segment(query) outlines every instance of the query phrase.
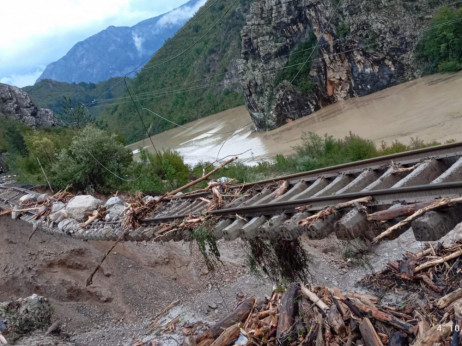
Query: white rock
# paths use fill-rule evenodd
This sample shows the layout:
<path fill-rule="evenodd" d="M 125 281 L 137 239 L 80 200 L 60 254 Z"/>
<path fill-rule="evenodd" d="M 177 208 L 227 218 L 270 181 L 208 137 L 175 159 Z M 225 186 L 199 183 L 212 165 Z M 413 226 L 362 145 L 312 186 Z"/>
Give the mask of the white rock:
<path fill-rule="evenodd" d="M 67 205 L 66 210 L 69 216 L 70 217 L 78 221 L 83 221 L 86 216 L 86 212 L 92 212 L 96 210 L 102 203 L 102 201 L 93 197 L 89 195 L 80 195 L 82 196 L 77 196 L 71 199 Z"/>
<path fill-rule="evenodd" d="M 108 209 L 111 208 L 116 205 L 124 205 L 124 201 L 121 198 L 117 197 L 110 197 L 112 198 L 108 199 L 104 206 Z"/>
<path fill-rule="evenodd" d="M 59 221 L 58 227 L 59 231 L 64 232 L 64 230 L 65 226 L 71 222 L 71 220 L 70 219 L 66 219 L 64 220 L 60 222 Z"/>
<path fill-rule="evenodd" d="M 76 220 L 72 219 L 66 219 L 58 223 L 58 229 L 62 232 L 68 232 L 77 230 L 80 226 L 80 225 Z"/>
<path fill-rule="evenodd" d="M 37 201 L 37 202 L 41 203 L 47 201 L 49 197 L 49 195 L 47 194 L 42 194 L 38 196 Z"/>
<path fill-rule="evenodd" d="M 55 213 L 60 210 L 64 208 L 65 208 L 66 205 L 64 203 L 60 202 L 54 202 L 52 206 L 52 213 Z"/>
<path fill-rule="evenodd" d="M 125 209 L 125 206 L 123 205 L 114 205 L 114 206 L 107 210 L 107 216 L 110 216 L 112 222 L 113 219 L 114 220 L 118 219 Z M 110 220 L 105 220 L 108 221 Z"/>
<path fill-rule="evenodd" d="M 66 210 L 65 209 L 61 209 L 56 212 L 49 215 L 49 220 L 50 220 L 55 223 L 58 223 L 63 220 L 68 218 L 68 214 Z"/>
<path fill-rule="evenodd" d="M 150 195 L 146 196 L 143 198 L 143 200 L 145 203 L 149 203 L 154 200 L 156 199 L 152 196 L 148 196 Z"/>
<path fill-rule="evenodd" d="M 19 200 L 19 204 L 22 206 L 30 202 L 33 202 L 37 201 L 37 195 L 35 194 L 29 194 L 22 196 Z"/>

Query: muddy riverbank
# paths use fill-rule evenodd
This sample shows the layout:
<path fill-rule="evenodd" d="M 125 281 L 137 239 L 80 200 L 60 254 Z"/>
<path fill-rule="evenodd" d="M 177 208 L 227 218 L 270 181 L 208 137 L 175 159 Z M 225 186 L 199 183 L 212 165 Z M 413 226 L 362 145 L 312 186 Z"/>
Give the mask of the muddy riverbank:
<path fill-rule="evenodd" d="M 362 137 L 370 139 L 379 144 L 383 141 L 390 143 L 396 139 L 404 143 L 409 143 L 412 137 L 428 141 L 462 140 L 462 99 L 461 95 L 462 85 L 462 72 L 454 74 L 437 74 L 412 81 L 360 98 L 355 98 L 328 106 L 307 117 L 296 120 L 270 132 L 254 132 L 250 117 L 245 107 L 239 107 L 204 118 L 151 137 L 158 148 L 178 150 L 184 157 L 187 163 L 192 164 L 202 161 L 212 161 L 219 157 L 243 153 L 240 157 L 248 164 L 271 158 L 278 154 L 290 154 L 294 145 L 299 145 L 302 133 L 310 131 L 323 135 L 327 133 L 336 137 L 342 137 L 352 132 Z M 152 149 L 149 139 L 129 145 L 134 152 L 139 148 Z"/>

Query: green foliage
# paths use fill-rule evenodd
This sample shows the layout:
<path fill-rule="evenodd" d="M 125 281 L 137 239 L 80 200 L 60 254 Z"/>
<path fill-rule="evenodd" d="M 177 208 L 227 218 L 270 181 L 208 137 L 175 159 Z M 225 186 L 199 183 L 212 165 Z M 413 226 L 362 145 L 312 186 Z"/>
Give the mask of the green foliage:
<path fill-rule="evenodd" d="M 65 188 L 68 184 L 72 184 L 75 189 L 86 189 L 90 187 L 100 192 L 107 192 L 118 190 L 122 181 L 126 179 L 125 176 L 132 161 L 132 153 L 127 149 L 117 140 L 116 136 L 103 131 L 92 126 L 88 126 L 80 132 L 78 136 L 75 136 L 68 148 L 61 150 L 56 161 L 52 165 L 52 185 L 60 189 Z"/>
<path fill-rule="evenodd" d="M 4 120 L 2 127 L 2 133 L 4 149 L 3 150 L 8 152 L 13 155 L 19 155 L 24 156 L 28 154 L 28 153 L 24 137 L 21 131 L 22 126 L 18 123 L 12 121 Z"/>
<path fill-rule="evenodd" d="M 145 131 L 136 112 L 136 107 L 141 110 L 144 121 L 151 130 L 151 134 L 159 133 L 175 126 L 141 108 L 148 108 L 166 117 L 173 122 L 181 125 L 187 122 L 237 106 L 244 104 L 243 96 L 238 88 L 223 85 L 227 68 L 233 59 L 239 58 L 241 41 L 240 32 L 245 22 L 242 12 L 246 13 L 245 9 L 237 9 L 236 1 L 216 0 L 212 5 L 202 7 L 194 17 L 170 39 L 166 41 L 164 45 L 129 84 L 136 97 L 137 107 L 129 99 L 108 107 L 101 114 L 100 119 L 108 124 L 110 130 L 122 133 L 128 142 L 134 142 L 146 136 Z M 250 0 L 243 0 L 240 5 L 245 8 L 249 6 Z"/>
<path fill-rule="evenodd" d="M 314 33 L 311 30 L 306 41 L 299 44 L 291 54 L 285 68 L 279 72 L 276 76 L 274 84 L 274 88 L 284 81 L 290 82 L 294 79 L 293 84 L 301 90 L 307 92 L 312 91 L 314 86 L 312 82 L 309 79 L 309 73 L 313 65 L 313 61 L 316 57 L 317 49 L 317 39 Z"/>
<path fill-rule="evenodd" d="M 340 23 L 336 28 L 336 32 L 339 38 L 345 38 L 349 32 L 350 30 L 349 26 L 345 23 Z"/>
<path fill-rule="evenodd" d="M 220 254 L 213 231 L 216 221 L 212 220 L 207 220 L 200 226 L 196 228 L 193 232 L 192 237 L 196 242 L 200 251 L 204 258 L 208 269 L 210 270 L 214 270 L 216 262 L 220 262 Z"/>
<path fill-rule="evenodd" d="M 94 121 L 87 108 L 81 103 L 77 104 L 74 103 L 71 98 L 67 97 L 63 97 L 63 112 L 57 115 L 58 119 L 62 122 L 63 125 L 80 129 L 85 127 Z"/>
<path fill-rule="evenodd" d="M 31 97 L 35 104 L 43 108 L 49 108 L 56 114 L 62 114 L 64 110 L 63 98 L 71 98 L 75 104 L 83 104 L 87 106 L 92 116 L 96 118 L 103 109 L 102 105 L 108 103 L 121 96 L 126 92 L 122 77 L 116 77 L 96 84 L 92 83 L 72 83 L 60 82 L 47 79 L 40 81 L 32 86 L 28 86 L 23 88 Z"/>
<path fill-rule="evenodd" d="M 295 154 L 291 155 L 277 155 L 272 163 L 264 162 L 254 166 L 248 166 L 238 163 L 227 166 L 218 172 L 217 176 L 226 176 L 235 179 L 240 182 L 251 182 L 275 177 L 280 175 L 313 170 L 336 165 L 412 150 L 438 145 L 438 142 L 431 142 L 427 143 L 417 138 L 411 138 L 409 146 L 395 140 L 390 146 L 383 142 L 378 150 L 374 143 L 351 133 L 343 139 L 337 139 L 330 135 L 321 136 L 310 132 L 302 135 L 302 144 L 295 147 Z M 201 171 L 203 164 L 193 169 Z"/>
<path fill-rule="evenodd" d="M 156 193 L 163 193 L 184 185 L 188 182 L 189 174 L 189 167 L 185 164 L 183 159 L 177 152 L 171 151 L 166 151 L 155 154 L 149 153 L 144 150 L 140 150 L 140 161 L 133 164 L 131 169 L 133 176 L 137 177 L 134 182 L 129 185 L 129 189 L 133 191 L 142 191 Z"/>
<path fill-rule="evenodd" d="M 431 28 L 424 33 L 416 48 L 416 52 L 419 60 L 423 63 L 423 70 L 425 74 L 440 72 L 448 72 L 457 71 L 462 69 L 462 8 L 457 9 L 453 9 L 446 7 L 441 7 L 431 22 Z"/>

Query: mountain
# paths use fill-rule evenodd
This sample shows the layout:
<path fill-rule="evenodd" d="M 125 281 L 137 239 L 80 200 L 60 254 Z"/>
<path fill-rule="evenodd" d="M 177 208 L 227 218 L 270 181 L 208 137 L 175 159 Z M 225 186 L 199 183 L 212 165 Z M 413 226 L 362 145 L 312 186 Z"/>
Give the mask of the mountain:
<path fill-rule="evenodd" d="M 48 109 L 43 109 L 36 106 L 26 92 L 16 87 L 9 85 L 0 83 L 0 119 L 14 119 L 30 127 L 47 127 L 56 126 L 58 122 L 52 111 Z"/>
<path fill-rule="evenodd" d="M 164 43 L 168 38 L 172 37 L 197 10 L 204 4 L 206 0 L 191 0 L 182 6 L 168 13 L 141 22 L 132 27 L 118 27 L 112 26 L 78 43 L 62 58 L 48 65 L 38 80 L 49 79 L 70 83 L 89 82 L 95 83 L 106 80 L 112 77 L 123 76 L 143 65 Z"/>
<path fill-rule="evenodd" d="M 246 22 L 245 14 L 249 12 L 250 0 L 210 0 L 180 30 L 159 49 L 149 62 L 130 83 L 130 88 L 135 98 L 136 107 L 127 93 L 125 98 L 116 100 L 101 113 L 100 120 L 107 124 L 109 128 L 123 134 L 127 141 L 132 142 L 145 137 L 148 127 L 151 134 L 164 131 L 175 126 L 173 123 L 182 124 L 227 109 L 244 104 L 241 87 L 239 83 L 237 62 L 241 57 L 241 38 L 240 33 Z M 139 111 L 145 124 L 145 128 L 136 112 Z M 153 113 L 166 117 L 170 121 L 166 121 Z"/>
<path fill-rule="evenodd" d="M 24 87 L 23 90 L 27 92 L 38 106 L 51 109 L 55 114 L 59 114 L 63 112 L 63 101 L 64 97 L 69 98 L 76 104 L 84 104 L 96 118 L 99 113 L 106 100 L 122 96 L 126 91 L 122 77 L 115 77 L 99 83 L 89 83 L 81 82 L 77 84 L 73 83 L 60 82 L 47 79 L 42 80 L 31 86 Z"/>
<path fill-rule="evenodd" d="M 442 9 L 442 2 L 438 0 L 407 1 L 395 0 L 372 1 L 342 0 L 323 1 L 319 0 L 243 0 L 239 1 L 209 0 L 207 4 L 153 56 L 151 60 L 130 83 L 134 99 L 126 98 L 118 100 L 102 112 L 101 118 L 109 127 L 122 133 L 129 142 L 145 138 L 147 128 L 151 134 L 245 103 L 258 130 L 270 130 L 300 117 L 309 115 L 327 105 L 352 97 L 360 97 L 421 76 L 426 68 L 419 58 L 419 44 Z M 435 42 L 425 47 L 432 54 L 442 52 L 448 55 L 460 50 L 459 41 L 443 42 L 441 38 L 457 36 L 458 28 L 435 33 Z M 429 54 L 427 61 L 434 69 L 438 62 Z M 447 20 L 457 16 L 448 9 Z M 448 66 L 462 66 L 454 60 Z M 448 23 L 439 21 L 441 26 Z"/>

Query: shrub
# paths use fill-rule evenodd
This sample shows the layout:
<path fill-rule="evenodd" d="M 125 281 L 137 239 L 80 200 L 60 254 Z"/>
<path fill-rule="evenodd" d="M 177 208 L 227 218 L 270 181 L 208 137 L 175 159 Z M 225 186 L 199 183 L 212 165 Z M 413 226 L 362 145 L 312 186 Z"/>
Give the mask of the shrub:
<path fill-rule="evenodd" d="M 76 136 L 75 136 L 69 148 L 62 149 L 58 156 L 58 160 L 52 164 L 52 185 L 62 189 L 71 183 L 75 189 L 85 189 L 92 188 L 100 192 L 107 192 L 119 189 L 123 181 L 128 180 L 125 175 L 129 166 L 132 162 L 132 153 L 127 149 L 117 140 L 115 136 L 89 125 Z"/>
<path fill-rule="evenodd" d="M 462 70 L 462 8 L 457 9 L 453 9 L 446 7 L 441 7 L 431 22 L 431 27 L 424 34 L 416 47 L 416 52 L 418 58 L 424 66 L 424 74 L 428 74 L 438 72 L 448 72 Z"/>
<path fill-rule="evenodd" d="M 314 33 L 310 30 L 306 41 L 299 44 L 291 54 L 285 68 L 276 75 L 274 85 L 274 90 L 281 82 L 286 81 L 291 82 L 294 78 L 293 84 L 302 91 L 309 92 L 313 90 L 314 85 L 309 79 L 309 73 L 312 67 L 313 61 L 316 56 L 316 51 L 312 51 L 317 49 L 317 39 Z"/>

